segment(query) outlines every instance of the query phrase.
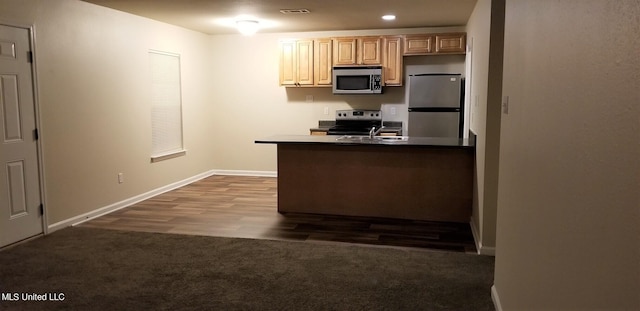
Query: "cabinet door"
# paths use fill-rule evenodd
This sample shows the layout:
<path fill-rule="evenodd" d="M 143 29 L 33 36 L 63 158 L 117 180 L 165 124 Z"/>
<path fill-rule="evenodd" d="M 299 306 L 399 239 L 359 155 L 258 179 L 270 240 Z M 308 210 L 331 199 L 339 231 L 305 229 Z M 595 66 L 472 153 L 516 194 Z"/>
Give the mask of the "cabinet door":
<path fill-rule="evenodd" d="M 314 85 L 314 61 L 313 40 L 296 40 L 297 68 L 297 79 L 298 85 Z"/>
<path fill-rule="evenodd" d="M 436 34 L 436 53 L 445 54 L 465 54 L 466 50 L 465 33 L 449 33 L 447 34 Z"/>
<path fill-rule="evenodd" d="M 365 65 L 378 65 L 382 64 L 382 37 L 362 37 L 358 38 L 358 53 L 359 55 L 358 60 L 358 64 Z"/>
<path fill-rule="evenodd" d="M 404 55 L 423 55 L 433 53 L 433 46 L 434 36 L 430 35 L 424 35 L 406 35 L 404 41 Z"/>
<path fill-rule="evenodd" d="M 402 36 L 385 36 L 383 45 L 384 49 L 383 57 L 384 79 L 386 86 L 401 86 L 403 79 L 403 71 L 402 73 L 403 66 L 402 43 Z"/>
<path fill-rule="evenodd" d="M 332 85 L 332 56 L 333 52 L 332 45 L 332 40 L 328 38 L 323 39 L 318 39 L 314 40 L 314 65 L 315 81 L 315 85 Z"/>
<path fill-rule="evenodd" d="M 333 57 L 334 65 L 357 65 L 357 56 L 356 52 L 357 44 L 357 38 L 353 37 L 342 37 L 333 39 L 333 50 L 334 48 Z"/>
<path fill-rule="evenodd" d="M 296 85 L 297 81 L 296 74 L 297 76 L 296 63 L 296 41 L 283 41 L 279 43 L 280 47 L 280 60 L 279 81 L 281 86 Z"/>

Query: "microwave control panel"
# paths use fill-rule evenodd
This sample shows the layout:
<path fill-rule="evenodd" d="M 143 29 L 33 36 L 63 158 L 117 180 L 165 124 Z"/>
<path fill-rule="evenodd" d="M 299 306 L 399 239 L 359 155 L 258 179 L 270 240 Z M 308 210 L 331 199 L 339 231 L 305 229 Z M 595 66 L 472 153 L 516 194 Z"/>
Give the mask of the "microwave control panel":
<path fill-rule="evenodd" d="M 371 82 L 372 84 L 371 89 L 374 90 L 380 90 L 382 89 L 381 76 L 382 75 L 372 75 L 372 79 Z"/>

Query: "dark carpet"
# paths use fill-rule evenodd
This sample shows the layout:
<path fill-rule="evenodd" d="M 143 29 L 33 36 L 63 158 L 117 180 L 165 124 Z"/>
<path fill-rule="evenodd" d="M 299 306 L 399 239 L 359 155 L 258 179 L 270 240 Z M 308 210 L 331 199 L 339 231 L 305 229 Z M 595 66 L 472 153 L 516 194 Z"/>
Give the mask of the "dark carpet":
<path fill-rule="evenodd" d="M 495 310 L 489 293 L 493 278 L 494 257 L 468 254 L 352 245 L 226 238 L 132 232 L 76 227 L 68 228 L 0 252 L 0 310 Z M 41 301 L 23 301 L 23 299 L 45 299 Z"/>

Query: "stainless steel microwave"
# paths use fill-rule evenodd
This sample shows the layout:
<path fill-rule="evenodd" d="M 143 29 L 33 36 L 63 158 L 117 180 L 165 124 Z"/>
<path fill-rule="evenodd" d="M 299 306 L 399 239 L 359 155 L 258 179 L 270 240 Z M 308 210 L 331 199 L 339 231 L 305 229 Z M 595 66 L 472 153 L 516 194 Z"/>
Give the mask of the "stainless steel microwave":
<path fill-rule="evenodd" d="M 382 66 L 341 66 L 339 67 L 333 67 L 333 94 L 382 94 Z"/>

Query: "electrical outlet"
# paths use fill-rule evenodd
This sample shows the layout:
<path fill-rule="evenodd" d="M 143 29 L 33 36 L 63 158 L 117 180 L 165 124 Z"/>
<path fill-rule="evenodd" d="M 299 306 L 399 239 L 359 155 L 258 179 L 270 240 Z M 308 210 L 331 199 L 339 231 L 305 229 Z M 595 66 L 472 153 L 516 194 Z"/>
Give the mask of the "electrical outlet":
<path fill-rule="evenodd" d="M 306 102 L 310 102 L 309 103 L 314 101 L 313 95 L 306 95 Z"/>
<path fill-rule="evenodd" d="M 390 113 L 391 115 L 395 115 L 397 114 L 396 107 L 391 107 L 390 109 Z"/>
<path fill-rule="evenodd" d="M 118 173 L 118 183 L 121 184 L 124 182 L 124 174 L 122 173 Z"/>
<path fill-rule="evenodd" d="M 323 111 L 324 115 L 329 115 L 329 107 L 325 106 L 324 109 L 324 113 Z"/>

